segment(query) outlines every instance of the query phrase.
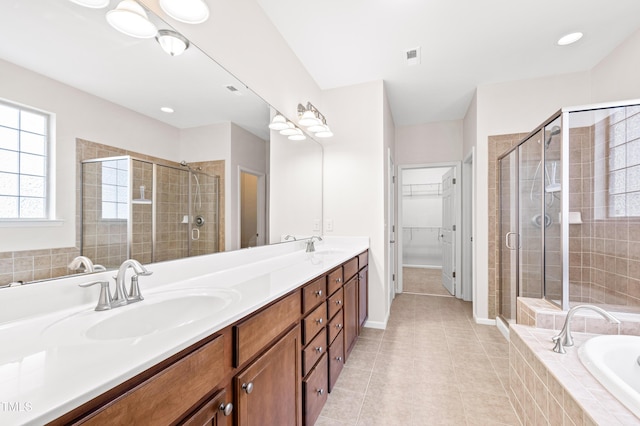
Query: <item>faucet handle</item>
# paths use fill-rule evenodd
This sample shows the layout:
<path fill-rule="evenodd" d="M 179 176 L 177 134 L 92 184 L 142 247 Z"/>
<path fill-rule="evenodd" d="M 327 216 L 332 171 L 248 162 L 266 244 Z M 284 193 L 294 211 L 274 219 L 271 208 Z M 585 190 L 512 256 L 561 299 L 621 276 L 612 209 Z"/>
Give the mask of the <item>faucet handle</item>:
<path fill-rule="evenodd" d="M 96 281 L 92 282 L 83 284 L 79 284 L 79 286 L 84 288 L 100 284 L 101 288 L 98 302 L 95 309 L 97 311 L 109 310 L 112 306 L 111 307 L 112 300 L 110 291 L 109 286 L 109 281 Z"/>
<path fill-rule="evenodd" d="M 137 302 L 138 301 L 144 300 L 144 298 L 141 294 L 138 281 L 138 275 L 134 275 L 131 278 L 131 284 L 129 292 L 127 296 L 129 303 Z M 146 273 L 140 274 L 139 275 L 149 275 L 152 273 L 150 272 Z"/>

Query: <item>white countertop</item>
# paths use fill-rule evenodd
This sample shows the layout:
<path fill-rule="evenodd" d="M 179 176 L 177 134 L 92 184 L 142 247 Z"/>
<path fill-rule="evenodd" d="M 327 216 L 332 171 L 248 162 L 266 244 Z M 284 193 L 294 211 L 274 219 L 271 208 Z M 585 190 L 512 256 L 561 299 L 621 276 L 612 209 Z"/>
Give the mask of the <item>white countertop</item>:
<path fill-rule="evenodd" d="M 368 238 L 330 238 L 317 245 L 317 253 L 305 253 L 302 243 L 283 244 L 148 265 L 148 269 L 155 273 L 149 277 L 140 277 L 140 285 L 145 301 L 98 313 L 93 310 L 97 301 L 98 287 L 86 289 L 76 287 L 80 283 L 110 278 L 114 271 L 33 284 L 20 288 L 0 289 L 0 374 L 0 425 L 42 424 L 55 419 L 189 346 L 231 324 L 367 249 Z M 222 309 L 208 315 L 206 303 L 201 307 L 198 320 L 192 321 L 182 311 L 178 314 L 184 318 L 167 329 L 163 324 L 164 318 L 158 317 L 147 325 L 136 321 L 132 328 L 148 327 L 144 333 L 132 332 L 127 327 L 123 328 L 122 337 L 101 334 L 96 338 L 91 331 L 113 316 L 127 317 L 130 311 L 151 312 L 176 295 L 183 297 L 186 305 L 206 298 L 209 293 L 216 295 Z"/>

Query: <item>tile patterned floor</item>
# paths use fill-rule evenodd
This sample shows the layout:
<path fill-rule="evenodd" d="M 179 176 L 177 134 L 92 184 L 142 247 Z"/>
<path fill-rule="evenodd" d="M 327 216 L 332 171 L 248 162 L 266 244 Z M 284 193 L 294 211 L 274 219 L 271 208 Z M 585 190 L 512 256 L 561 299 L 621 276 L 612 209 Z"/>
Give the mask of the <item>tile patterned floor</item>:
<path fill-rule="evenodd" d="M 430 268 L 425 268 L 403 267 L 403 291 L 406 293 L 410 293 L 436 295 L 451 297 L 451 294 L 442 286 L 442 269 Z"/>
<path fill-rule="evenodd" d="M 508 344 L 495 327 L 476 325 L 472 318 L 471 304 L 457 299 L 432 296 L 400 294 L 393 303 L 387 330 L 364 329 L 315 426 L 338 425 L 464 425 L 472 426 L 520 425 L 506 393 L 508 382 Z"/>

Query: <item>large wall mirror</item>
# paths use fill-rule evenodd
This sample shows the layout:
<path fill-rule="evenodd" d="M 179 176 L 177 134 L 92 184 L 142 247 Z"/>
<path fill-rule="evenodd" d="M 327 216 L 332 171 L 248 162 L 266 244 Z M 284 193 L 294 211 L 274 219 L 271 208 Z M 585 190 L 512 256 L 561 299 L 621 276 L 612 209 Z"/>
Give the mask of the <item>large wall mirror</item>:
<path fill-rule="evenodd" d="M 17 161 L 14 171 L 0 171 L 0 201 L 14 201 L 28 221 L 0 218 L 0 285 L 17 280 L 28 282 L 76 273 L 67 266 L 74 257 L 82 254 L 111 269 L 130 256 L 146 263 L 280 242 L 283 234 L 304 235 L 318 234 L 322 218 L 322 146 L 311 139 L 292 142 L 267 128 L 272 113 L 270 106 L 193 44 L 178 56 L 165 52 L 156 38 L 134 38 L 118 32 L 108 24 L 105 15 L 119 4 L 114 0 L 104 10 L 84 7 L 67 0 L 4 0 L 0 6 L 0 110 L 13 114 L 45 113 L 49 118 L 43 152 L 31 152 L 25 141 L 32 135 L 28 128 L 14 128 L 0 117 L 0 139 L 6 134 L 16 135 L 17 145 L 0 140 L 0 161 L 5 163 Z M 38 157 L 46 176 L 30 193 L 50 195 L 40 207 L 52 215 L 47 219 L 30 217 L 16 191 L 29 189 L 26 184 L 32 173 L 23 168 L 28 158 L 48 152 L 48 156 Z M 160 30 L 173 30 L 167 23 L 146 9 L 150 21 Z"/>

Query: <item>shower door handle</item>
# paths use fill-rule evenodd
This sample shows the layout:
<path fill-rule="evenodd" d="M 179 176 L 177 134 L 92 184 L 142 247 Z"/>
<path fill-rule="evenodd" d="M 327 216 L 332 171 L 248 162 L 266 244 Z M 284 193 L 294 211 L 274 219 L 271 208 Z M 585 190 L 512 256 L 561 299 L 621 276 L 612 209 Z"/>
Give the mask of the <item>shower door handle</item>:
<path fill-rule="evenodd" d="M 510 236 L 512 235 L 516 235 L 517 238 L 518 234 L 518 233 L 512 231 L 505 234 L 505 245 L 508 249 L 512 250 L 516 250 L 515 249 L 514 247 L 510 245 Z"/>

